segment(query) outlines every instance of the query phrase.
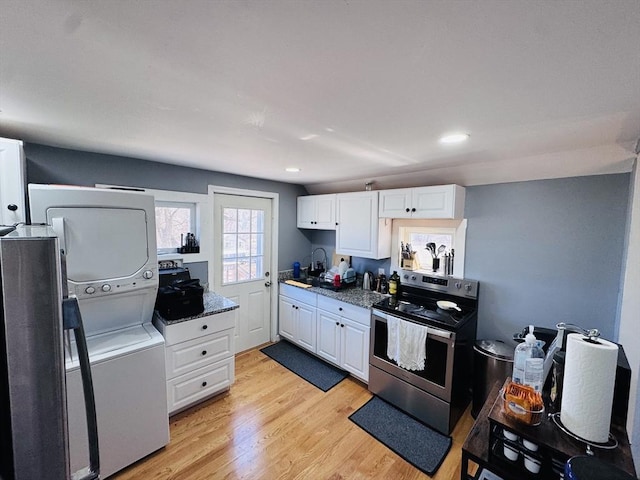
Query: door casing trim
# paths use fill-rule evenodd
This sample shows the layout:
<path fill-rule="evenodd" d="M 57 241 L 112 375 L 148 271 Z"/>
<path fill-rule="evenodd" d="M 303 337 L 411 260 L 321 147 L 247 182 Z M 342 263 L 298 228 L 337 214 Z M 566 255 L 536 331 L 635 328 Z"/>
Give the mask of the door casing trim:
<path fill-rule="evenodd" d="M 279 204 L 279 193 L 273 192 L 259 191 L 213 185 L 208 185 L 209 208 L 212 215 L 214 211 L 214 193 L 252 197 L 266 198 L 271 200 L 272 204 L 271 263 L 269 267 L 270 277 L 272 284 L 270 290 L 270 301 L 271 305 L 270 318 L 270 338 L 272 342 L 277 340 L 277 325 L 278 289 L 278 258 Z M 215 277 L 214 261 L 218 261 L 211 255 L 211 260 L 208 264 L 208 275 L 211 286 Z M 210 224 L 211 231 L 209 237 L 213 239 L 213 230 L 215 227 L 213 220 Z M 211 250 L 213 253 L 213 244 Z"/>

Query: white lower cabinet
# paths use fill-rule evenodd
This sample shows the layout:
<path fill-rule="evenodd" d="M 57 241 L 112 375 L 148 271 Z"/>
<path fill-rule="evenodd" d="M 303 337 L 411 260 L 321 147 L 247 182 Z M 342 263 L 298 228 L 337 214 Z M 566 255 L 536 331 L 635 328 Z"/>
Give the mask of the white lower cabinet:
<path fill-rule="evenodd" d="M 224 359 L 211 365 L 197 369 L 178 377 L 171 379 L 167 381 L 167 391 L 169 407 L 169 413 L 176 412 L 186 407 L 197 403 L 205 398 L 213 395 L 229 388 L 233 382 L 234 374 L 234 357 Z"/>
<path fill-rule="evenodd" d="M 234 380 L 234 355 L 235 351 L 234 338 L 234 318 L 231 310 L 187 321 L 167 325 L 157 318 L 153 322 L 165 338 L 165 363 L 169 414 L 175 413 L 181 410 L 229 388 Z"/>
<path fill-rule="evenodd" d="M 369 349 L 370 327 L 370 315 L 369 310 L 325 297 L 319 296 L 317 315 L 318 320 L 317 349 L 318 356 L 342 368 L 367 383 L 369 375 Z"/>
<path fill-rule="evenodd" d="M 323 359 L 349 372 L 368 384 L 369 366 L 370 310 L 365 308 L 346 303 L 290 285 L 280 284 L 279 309 L 279 330 L 280 336 L 314 353 Z"/>
<path fill-rule="evenodd" d="M 315 293 L 307 292 L 296 287 L 282 284 L 281 286 L 279 300 L 279 332 L 282 337 L 312 352 L 316 353 L 316 300 L 317 296 Z"/>

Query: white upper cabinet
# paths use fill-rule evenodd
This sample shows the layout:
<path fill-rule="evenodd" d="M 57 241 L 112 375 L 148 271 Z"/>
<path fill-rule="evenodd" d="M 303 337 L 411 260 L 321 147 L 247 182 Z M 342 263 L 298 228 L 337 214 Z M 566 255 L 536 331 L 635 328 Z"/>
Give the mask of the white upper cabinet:
<path fill-rule="evenodd" d="M 336 198 L 336 194 L 329 194 L 325 195 L 316 195 L 297 197 L 297 227 L 309 229 L 335 230 Z"/>
<path fill-rule="evenodd" d="M 465 189 L 457 185 L 444 185 L 442 186 L 435 186 L 385 190 L 380 191 L 380 218 L 444 219 L 463 219 L 464 213 Z"/>
<path fill-rule="evenodd" d="M 340 194 L 336 194 L 336 215 L 337 219 L 336 234 L 336 250 L 345 255 L 376 259 L 388 258 L 391 254 L 391 219 L 378 218 L 378 191 L 366 191 Z"/>
<path fill-rule="evenodd" d="M 0 225 L 11 225 L 20 222 L 26 222 L 25 201 L 25 185 L 26 181 L 25 168 L 25 164 L 22 141 L 0 138 Z"/>

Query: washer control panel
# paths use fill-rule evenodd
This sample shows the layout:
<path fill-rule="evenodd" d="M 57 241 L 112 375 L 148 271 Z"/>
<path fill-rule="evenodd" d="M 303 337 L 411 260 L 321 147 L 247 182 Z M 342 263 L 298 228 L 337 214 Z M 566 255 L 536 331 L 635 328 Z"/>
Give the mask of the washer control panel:
<path fill-rule="evenodd" d="M 69 281 L 69 292 L 75 294 L 79 300 L 85 298 L 90 298 L 117 294 L 152 287 L 158 285 L 158 272 L 157 265 L 147 264 L 133 276 L 125 278 L 99 280 L 92 282 L 88 282 L 78 283 Z"/>

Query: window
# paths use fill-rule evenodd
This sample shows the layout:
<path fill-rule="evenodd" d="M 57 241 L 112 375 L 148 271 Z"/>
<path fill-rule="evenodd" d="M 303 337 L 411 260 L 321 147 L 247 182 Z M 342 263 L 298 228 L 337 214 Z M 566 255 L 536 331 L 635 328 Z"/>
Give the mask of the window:
<path fill-rule="evenodd" d="M 414 269 L 433 273 L 433 255 L 426 247 L 429 242 L 435 244 L 436 257 L 441 259 L 439 267 L 434 273 L 444 274 L 444 263 L 442 259 L 445 255 L 455 251 L 454 276 L 464 277 L 464 261 L 467 220 L 462 220 L 393 220 L 393 238 L 398 240 L 392 244 L 392 257 L 398 260 L 392 260 L 392 269 L 400 268 L 401 262 L 400 242 L 411 245 L 411 250 L 416 252 L 414 260 L 417 260 Z"/>
<path fill-rule="evenodd" d="M 410 244 L 413 251 L 417 251 L 418 261 L 422 269 L 430 269 L 432 264 L 433 254 L 425 247 L 429 243 L 435 244 L 436 251 L 435 254 L 438 259 L 446 254 L 451 254 L 451 251 L 454 246 L 454 232 L 446 232 L 442 229 L 432 228 L 417 228 L 415 229 L 408 229 L 404 237 L 407 238 L 406 243 Z"/>
<path fill-rule="evenodd" d="M 260 210 L 233 208 L 223 208 L 223 271 L 222 284 L 228 284 L 257 279 L 264 277 L 264 212 Z"/>
<path fill-rule="evenodd" d="M 196 230 L 196 203 L 191 203 L 169 202 L 156 201 L 155 206 L 157 249 L 159 254 L 168 253 L 176 253 L 181 246 L 185 245 L 185 240 L 188 234 L 195 234 Z"/>

